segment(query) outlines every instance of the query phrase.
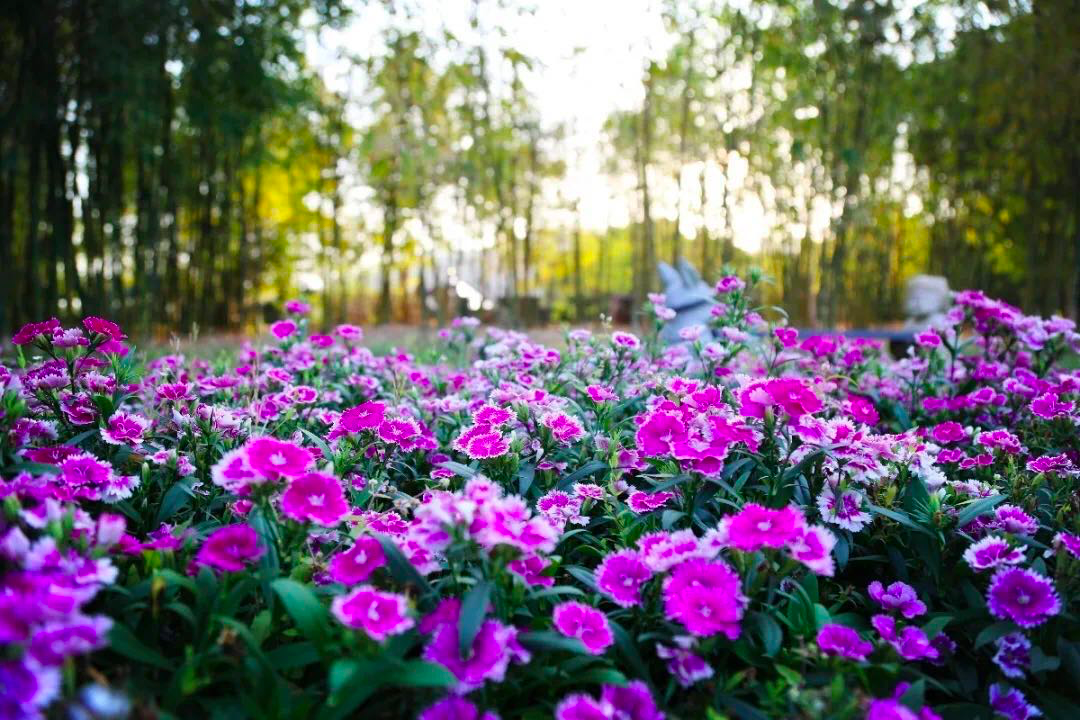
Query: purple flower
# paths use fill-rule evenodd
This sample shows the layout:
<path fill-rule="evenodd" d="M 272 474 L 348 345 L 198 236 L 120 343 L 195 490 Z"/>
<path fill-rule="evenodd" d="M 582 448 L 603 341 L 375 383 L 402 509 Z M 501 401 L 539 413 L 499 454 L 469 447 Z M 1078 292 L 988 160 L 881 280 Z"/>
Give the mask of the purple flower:
<path fill-rule="evenodd" d="M 899 655 L 906 660 L 937 660 L 940 654 L 923 631 L 915 626 L 908 626 L 903 628 L 891 643 Z"/>
<path fill-rule="evenodd" d="M 543 570 L 551 564 L 540 556 L 532 554 L 520 557 L 510 562 L 507 566 L 509 570 L 523 579 L 528 586 L 553 586 L 555 581 L 553 577 L 542 575 Z"/>
<path fill-rule="evenodd" d="M 281 441 L 271 437 L 259 437 L 247 443 L 246 448 L 248 465 L 254 470 L 270 480 L 276 480 L 280 477 L 299 477 L 305 473 L 314 460 L 310 451 L 291 442 Z"/>
<path fill-rule="evenodd" d="M 886 588 L 878 581 L 873 581 L 868 587 L 869 596 L 887 610 L 895 610 L 900 612 L 904 617 L 910 619 L 926 613 L 926 605 L 917 596 L 915 589 L 908 584 L 898 581 L 892 583 Z"/>
<path fill-rule="evenodd" d="M 841 491 L 837 488 L 827 488 L 819 495 L 816 503 L 824 521 L 854 532 L 863 529 L 872 519 L 871 515 L 862 509 L 863 501 L 863 495 L 857 490 L 850 488 Z"/>
<path fill-rule="evenodd" d="M 272 324 L 270 328 L 271 333 L 279 340 L 284 340 L 296 333 L 297 329 L 297 324 L 291 320 L 282 320 Z"/>
<path fill-rule="evenodd" d="M 996 640 L 996 651 L 992 661 L 997 665 L 1004 675 L 1010 678 L 1019 679 L 1024 677 L 1026 672 L 1030 668 L 1031 658 L 1030 654 L 1031 642 L 1021 633 L 1017 632 L 1004 635 Z"/>
<path fill-rule="evenodd" d="M 60 690 L 61 674 L 59 668 L 41 666 L 31 661 L 8 660 L 0 662 L 0 686 L 3 690 L 0 694 L 0 718 L 42 718 L 36 711 L 45 707 L 58 695 Z"/>
<path fill-rule="evenodd" d="M 1061 604 L 1051 580 L 1033 571 L 1020 568 L 1011 567 L 1001 569 L 993 576 L 988 593 L 987 604 L 992 615 L 1002 619 L 1010 619 L 1022 628 L 1031 628 L 1043 624 L 1050 617 L 1060 613 Z"/>
<path fill-rule="evenodd" d="M 261 557 L 266 550 L 259 545 L 256 531 L 246 524 L 236 524 L 220 528 L 209 535 L 204 541 L 195 559 L 195 565 L 231 572 L 238 572 L 244 570 L 245 566 Z"/>
<path fill-rule="evenodd" d="M 1025 558 L 1024 552 L 1019 549 L 1011 548 L 1007 540 L 993 536 L 988 536 L 972 544 L 965 552 L 963 557 L 972 569 L 976 571 L 981 571 L 1008 565 L 1015 565 L 1024 562 Z"/>
<path fill-rule="evenodd" d="M 332 580 L 348 585 L 352 585 L 366 581 L 376 569 L 386 564 L 386 559 L 381 543 L 375 538 L 368 536 L 360 536 L 349 550 L 336 554 L 331 560 L 328 570 Z"/>
<path fill-rule="evenodd" d="M 675 638 L 677 647 L 669 647 L 657 642 L 656 651 L 658 657 L 667 661 L 667 668 L 682 687 L 689 687 L 698 682 L 713 677 L 714 671 L 704 659 L 690 650 L 693 638 Z"/>
<path fill-rule="evenodd" d="M 661 492 L 649 493 L 642 491 L 635 491 L 630 494 L 627 499 L 627 505 L 635 514 L 642 514 L 650 512 L 663 506 L 670 500 L 675 497 L 674 493 L 668 492 Z"/>
<path fill-rule="evenodd" d="M 611 720 L 612 716 L 607 708 L 591 696 L 579 693 L 567 696 L 557 704 L 554 715 L 555 720 Z"/>
<path fill-rule="evenodd" d="M 639 680 L 634 680 L 624 686 L 603 685 L 601 695 L 601 701 L 612 710 L 611 717 L 617 720 L 664 720 L 665 716 L 657 707 L 646 684 Z"/>
<path fill-rule="evenodd" d="M 531 656 L 518 642 L 516 629 L 489 618 L 483 622 L 466 656 L 462 657 L 460 651 L 458 622 L 455 611 L 452 622 L 442 622 L 435 627 L 433 637 L 423 651 L 424 659 L 444 666 L 458 679 L 457 689 L 461 692 L 468 692 L 481 686 L 487 681 L 501 682 L 511 661 L 527 663 Z"/>
<path fill-rule="evenodd" d="M 336 477 L 318 472 L 312 472 L 292 479 L 280 499 L 282 511 L 284 515 L 300 522 L 309 521 L 328 527 L 336 525 L 347 515 L 350 509 L 340 482 Z"/>
<path fill-rule="evenodd" d="M 107 644 L 106 636 L 113 623 L 111 619 L 104 616 L 85 617 L 75 615 L 62 620 L 46 623 L 35 630 L 30 642 L 29 651 L 34 660 L 44 666 L 60 666 L 67 656 L 87 653 L 93 650 L 103 647 Z"/>
<path fill-rule="evenodd" d="M 805 520 L 800 510 L 793 506 L 777 509 L 766 508 L 756 503 L 746 503 L 738 514 L 724 518 L 727 528 L 728 544 L 735 549 L 746 552 L 753 552 L 763 547 L 778 548 L 785 546 L 801 536 L 805 527 Z"/>
<path fill-rule="evenodd" d="M 1017 689 L 1002 685 L 995 684 L 990 687 L 989 694 L 990 705 L 996 714 L 1003 716 L 1009 720 L 1026 720 L 1044 715 L 1041 710 L 1029 703 L 1023 693 Z"/>
<path fill-rule="evenodd" d="M 1060 401 L 1058 396 L 1054 393 L 1045 393 L 1031 400 L 1029 407 L 1033 414 L 1047 420 L 1062 416 L 1068 415 L 1073 409 L 1073 403 Z"/>
<path fill-rule="evenodd" d="M 363 630 L 369 637 L 380 642 L 392 635 L 401 634 L 414 626 L 415 622 L 408 614 L 408 601 L 403 595 L 380 591 L 369 585 L 361 585 L 346 595 L 336 597 L 332 602 L 331 611 L 340 622 L 350 628 Z"/>
<path fill-rule="evenodd" d="M 652 572 L 635 550 L 624 550 L 607 555 L 595 572 L 596 581 L 599 589 L 621 607 L 629 607 L 640 604 L 640 587 L 651 578 Z"/>
<path fill-rule="evenodd" d="M 224 454 L 218 462 L 211 467 L 211 478 L 214 483 L 233 493 L 244 493 L 249 485 L 265 483 L 266 478 L 252 469 L 248 463 L 248 454 L 246 448 L 237 448 Z"/>
<path fill-rule="evenodd" d="M 664 583 L 663 589 L 665 613 L 669 619 L 682 623 L 692 635 L 704 637 L 722 633 L 732 640 L 737 639 L 740 633 L 739 623 L 749 600 L 741 593 L 741 582 L 739 576 L 724 562 L 693 558 L 678 565 Z"/>
<path fill-rule="evenodd" d="M 931 434 L 935 442 L 942 444 L 946 444 L 958 442 L 967 439 L 967 434 L 962 426 L 958 422 L 952 421 L 948 421 L 939 424 L 933 427 Z"/>
<path fill-rule="evenodd" d="M 1064 532 L 1060 532 L 1055 535 L 1053 542 L 1055 547 L 1063 547 L 1076 558 L 1080 558 L 1080 536 Z"/>
<path fill-rule="evenodd" d="M 1020 508 L 1009 504 L 1005 504 L 998 507 L 995 511 L 994 527 L 1013 534 L 1033 536 L 1038 530 L 1040 523 Z"/>
<path fill-rule="evenodd" d="M 837 538 L 832 532 L 821 526 L 811 526 L 805 528 L 800 536 L 791 542 L 788 546 L 788 550 L 794 558 L 816 574 L 827 577 L 832 577 L 835 571 L 835 564 L 831 553 L 837 542 Z"/>
<path fill-rule="evenodd" d="M 863 640 L 855 630 L 839 624 L 830 623 L 822 626 L 817 635 L 817 644 L 824 654 L 835 656 L 851 660 L 864 661 L 873 649 L 872 644 Z"/>
<path fill-rule="evenodd" d="M 142 437 L 151 424 L 149 420 L 139 415 L 120 412 L 116 412 L 109 418 L 106 428 L 101 430 L 102 439 L 106 442 L 113 445 L 126 445 L 136 448 L 142 445 Z"/>
<path fill-rule="evenodd" d="M 418 720 L 498 720 L 498 716 L 490 712 L 481 713 L 474 704 L 461 697 L 451 696 L 437 702 L 420 713 Z"/>
<path fill-rule="evenodd" d="M 591 654 L 602 654 L 606 648 L 613 644 L 614 640 L 606 615 L 602 612 L 580 602 L 569 601 L 557 605 L 553 611 L 553 624 L 560 633 L 568 637 L 579 639 Z"/>

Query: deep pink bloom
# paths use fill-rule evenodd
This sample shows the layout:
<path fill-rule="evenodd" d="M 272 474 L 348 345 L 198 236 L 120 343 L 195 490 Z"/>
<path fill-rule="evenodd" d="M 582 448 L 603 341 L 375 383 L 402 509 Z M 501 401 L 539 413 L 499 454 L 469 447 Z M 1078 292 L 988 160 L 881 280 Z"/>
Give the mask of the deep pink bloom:
<path fill-rule="evenodd" d="M 281 441 L 271 437 L 260 437 L 248 442 L 246 448 L 248 465 L 268 479 L 275 480 L 282 476 L 289 477 L 297 477 L 304 474 L 313 462 L 314 458 L 310 451 L 291 442 Z"/>
<path fill-rule="evenodd" d="M 1039 529 L 1039 522 L 1019 507 L 1009 504 L 1002 504 L 995 509 L 995 517 L 992 523 L 994 527 L 1011 534 L 1033 536 Z"/>
<path fill-rule="evenodd" d="M 461 656 L 458 621 L 455 613 L 449 622 L 440 623 L 433 630 L 433 637 L 423 651 L 423 659 L 441 664 L 449 670 L 458 680 L 457 689 L 462 692 L 468 692 L 481 686 L 487 681 L 501 682 L 511 661 L 527 663 L 531 656 L 518 642 L 516 629 L 492 619 L 485 620 L 479 629 L 466 657 Z"/>
<path fill-rule="evenodd" d="M 649 415 L 636 431 L 636 441 L 639 451 L 646 456 L 666 455 L 671 453 L 673 443 L 685 439 L 687 434 L 686 426 L 675 416 L 664 412 L 657 412 Z"/>
<path fill-rule="evenodd" d="M 805 526 L 805 519 L 798 507 L 790 506 L 780 509 L 769 509 L 755 503 L 747 503 L 738 514 L 725 518 L 730 547 L 746 552 L 753 552 L 763 547 L 780 548 L 802 536 Z"/>
<path fill-rule="evenodd" d="M 612 716 L 608 708 L 589 695 L 577 693 L 568 695 L 557 704 L 554 715 L 555 720 L 611 720 Z"/>
<path fill-rule="evenodd" d="M 484 405 L 473 413 L 473 420 L 476 425 L 489 425 L 496 426 L 506 424 L 513 418 L 513 414 L 510 410 L 491 405 Z"/>
<path fill-rule="evenodd" d="M 363 630 L 369 637 L 380 642 L 393 635 L 401 634 L 414 626 L 415 622 L 408 614 L 408 602 L 404 595 L 380 591 L 369 585 L 362 585 L 345 595 L 336 597 L 331 604 L 331 611 L 340 622 L 350 628 Z"/>
<path fill-rule="evenodd" d="M 336 477 L 319 472 L 311 472 L 298 477 L 291 479 L 280 499 L 283 514 L 300 522 L 309 521 L 326 526 L 336 525 L 347 515 L 350 509 L 340 482 Z"/>
<path fill-rule="evenodd" d="M 138 448 L 142 443 L 142 437 L 151 424 L 149 420 L 136 414 L 121 412 L 116 412 L 111 415 L 105 428 L 101 430 L 101 437 L 105 442 L 115 445 L 125 445 Z"/>
<path fill-rule="evenodd" d="M 378 402 L 367 402 L 358 406 L 345 410 L 341 415 L 338 421 L 338 427 L 349 433 L 356 433 L 370 429 L 376 429 L 383 423 L 386 407 L 384 403 Z"/>
<path fill-rule="evenodd" d="M 1030 628 L 1040 625 L 1061 611 L 1061 603 L 1051 580 L 1031 570 L 1013 567 L 1000 569 L 992 578 L 987 597 L 987 604 L 991 614 L 998 618 L 1011 620 L 1021 627 Z"/>
<path fill-rule="evenodd" d="M 821 526 L 810 526 L 804 528 L 799 536 L 788 544 L 788 550 L 794 558 L 800 562 L 817 575 L 832 577 L 835 571 L 835 563 L 831 553 L 837 542 L 837 538 L 832 532 Z"/>
<path fill-rule="evenodd" d="M 246 524 L 236 524 L 217 529 L 205 539 L 195 559 L 196 565 L 231 572 L 238 572 L 244 570 L 247 564 L 254 562 L 264 554 L 265 548 L 261 547 L 255 530 Z"/>
<path fill-rule="evenodd" d="M 248 453 L 246 448 L 242 447 L 226 452 L 216 464 L 211 467 L 211 478 L 214 483 L 232 492 L 244 492 L 249 485 L 265 483 L 266 478 L 252 469 L 248 463 Z"/>
<path fill-rule="evenodd" d="M 420 713 L 417 720 L 499 720 L 495 714 L 490 712 L 481 713 L 474 704 L 463 698 L 455 696 L 449 696 L 428 707 Z"/>
<path fill-rule="evenodd" d="M 1016 565 L 1025 561 L 1025 553 L 1017 548 L 1012 548 L 1004 538 L 988 536 L 972 544 L 964 553 L 963 558 L 973 570 L 980 571 L 1008 565 Z"/>
<path fill-rule="evenodd" d="M 713 668 L 700 656 L 680 644 L 674 648 L 657 643 L 656 648 L 657 656 L 662 659 L 667 660 L 667 668 L 682 687 L 689 687 L 698 682 L 712 677 L 714 673 Z"/>
<path fill-rule="evenodd" d="M 648 493 L 641 491 L 635 491 L 630 494 L 627 499 L 627 505 L 634 512 L 638 514 L 646 513 L 658 509 L 664 505 L 674 497 L 674 493 L 668 492 L 662 492 Z"/>
<path fill-rule="evenodd" d="M 919 599 L 914 588 L 906 583 L 898 581 L 892 583 L 886 589 L 880 581 L 873 581 L 868 588 L 868 595 L 886 610 L 896 610 L 908 619 L 916 617 L 925 613 L 927 609 L 925 604 Z"/>
<path fill-rule="evenodd" d="M 940 444 L 946 444 L 964 441 L 968 436 L 963 427 L 958 422 L 952 421 L 946 421 L 935 426 L 932 430 L 932 436 L 935 441 Z"/>
<path fill-rule="evenodd" d="M 824 654 L 863 662 L 873 649 L 873 645 L 862 639 L 856 631 L 848 627 L 833 623 L 827 623 L 820 628 L 817 637 L 817 644 Z"/>
<path fill-rule="evenodd" d="M 596 581 L 600 590 L 621 607 L 629 607 L 640 604 L 640 594 L 641 586 L 652 577 L 652 572 L 636 551 L 623 550 L 607 555 L 595 572 Z"/>
<path fill-rule="evenodd" d="M 291 320 L 282 320 L 272 324 L 270 328 L 271 333 L 279 340 L 285 340 L 297 332 L 297 326 L 295 322 Z"/>
<path fill-rule="evenodd" d="M 370 536 L 360 536 L 349 550 L 335 554 L 330 562 L 328 571 L 332 579 L 337 582 L 348 585 L 352 585 L 366 581 L 376 569 L 386 564 L 386 559 L 381 543 L 376 539 Z"/>
<path fill-rule="evenodd" d="M 774 378 L 769 380 L 753 382 L 739 392 L 740 412 L 743 416 L 764 419 L 767 408 L 779 407 L 794 421 L 805 415 L 815 413 L 823 407 L 821 400 L 817 395 L 803 380 L 795 378 Z"/>
<path fill-rule="evenodd" d="M 798 337 L 798 329 L 787 327 L 778 327 L 773 330 L 774 336 L 778 339 L 784 348 L 790 348 L 796 345 Z"/>
<path fill-rule="evenodd" d="M 509 570 L 523 579 L 528 586 L 544 586 L 548 587 L 553 586 L 556 578 L 541 574 L 551 563 L 538 555 L 526 555 L 512 561 L 506 566 Z"/>
<path fill-rule="evenodd" d="M 1041 418 L 1049 420 L 1059 417 L 1066 416 L 1072 412 L 1074 404 L 1071 402 L 1062 402 L 1055 393 L 1044 393 L 1031 401 L 1029 407 L 1033 414 Z"/>
<path fill-rule="evenodd" d="M 100 335 L 115 341 L 120 341 L 127 338 L 116 323 L 94 316 L 87 316 L 82 322 L 84 326 L 89 332 Z"/>
<path fill-rule="evenodd" d="M 557 441 L 564 445 L 568 445 L 581 438 L 584 434 L 583 428 L 579 421 L 565 413 L 557 412 L 547 412 L 540 417 L 540 424 L 550 430 Z"/>
<path fill-rule="evenodd" d="M 696 636 L 710 636 L 721 632 L 732 640 L 737 639 L 740 633 L 739 623 L 749 600 L 741 593 L 741 582 L 737 574 L 724 562 L 694 558 L 684 562 L 675 568 L 664 583 L 663 589 L 665 613 L 669 619 L 682 623 L 690 633 Z"/>
<path fill-rule="evenodd" d="M 31 343 L 41 335 L 46 334 L 51 336 L 53 332 L 61 327 L 59 320 L 54 317 L 47 321 L 26 323 L 12 338 L 12 343 L 16 345 L 25 345 Z"/>
<path fill-rule="evenodd" d="M 503 456 L 509 451 L 510 444 L 498 431 L 479 433 L 471 435 L 464 446 L 463 452 L 471 458 L 476 459 L 488 459 Z"/>
<path fill-rule="evenodd" d="M 614 640 L 606 615 L 602 612 L 580 602 L 568 601 L 557 605 L 553 611 L 553 624 L 560 633 L 568 637 L 579 639 L 591 654 L 602 654 L 606 648 L 613 644 Z"/>

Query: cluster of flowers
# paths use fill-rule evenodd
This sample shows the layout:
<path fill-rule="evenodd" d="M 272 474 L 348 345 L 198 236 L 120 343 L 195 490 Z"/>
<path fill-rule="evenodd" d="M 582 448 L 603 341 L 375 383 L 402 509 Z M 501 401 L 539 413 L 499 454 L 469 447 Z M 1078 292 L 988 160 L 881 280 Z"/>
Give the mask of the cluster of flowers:
<path fill-rule="evenodd" d="M 361 699 L 429 720 L 548 716 L 561 720 L 646 720 L 714 714 L 932 720 L 950 703 L 1015 720 L 1055 713 L 1080 653 L 1080 629 L 1069 609 L 1080 588 L 1080 543 L 1077 495 L 1080 375 L 1057 363 L 1080 344 L 1070 321 L 1032 317 L 976 292 L 960 293 L 943 323 L 918 335 L 908 353 L 894 361 L 878 343 L 773 327 L 752 306 L 756 280 L 720 279 L 709 324 L 682 329 L 682 343 L 665 347 L 629 332 L 571 331 L 561 351 L 463 317 L 441 334 L 443 361 L 423 365 L 406 351 L 374 356 L 355 325 L 312 334 L 307 303 L 290 301 L 269 345 L 244 344 L 232 365 L 168 355 L 139 366 L 117 325 L 97 317 L 69 329 L 54 320 L 28 325 L 14 336 L 17 364 L 0 366 L 0 572 L 0 717 L 40 717 L 54 699 L 79 709 L 115 682 L 139 702 L 182 716 L 205 712 L 194 677 L 219 677 L 242 688 L 252 672 L 221 673 L 195 664 L 261 662 L 258 683 L 280 682 L 276 694 L 236 690 L 236 698 L 286 697 L 298 687 L 336 713 L 352 662 L 384 669 Z M 113 623 L 127 642 L 100 653 L 104 670 L 67 660 L 105 647 Z M 184 663 L 186 690 L 174 693 L 164 669 Z M 659 324 L 673 316 L 663 296 L 649 297 Z M 218 582 L 225 598 L 214 613 L 202 605 Z M 290 622 L 274 606 L 274 588 L 283 593 Z M 99 682 L 75 697 L 75 682 Z M 126 661 L 153 658 L 137 673 Z M 253 646 L 236 653 L 237 637 Z"/>

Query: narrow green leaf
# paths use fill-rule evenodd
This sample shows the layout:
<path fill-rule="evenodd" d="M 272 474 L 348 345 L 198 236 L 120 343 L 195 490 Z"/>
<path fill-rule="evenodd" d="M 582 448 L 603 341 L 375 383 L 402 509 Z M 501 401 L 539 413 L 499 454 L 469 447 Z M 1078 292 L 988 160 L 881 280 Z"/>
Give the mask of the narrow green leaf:
<path fill-rule="evenodd" d="M 174 668 L 167 658 L 146 645 L 124 624 L 118 622 L 113 624 L 108 634 L 109 646 L 113 651 L 130 659 L 157 667 L 172 672 Z"/>
<path fill-rule="evenodd" d="M 315 594 L 307 587 L 287 578 L 279 578 L 271 583 L 272 588 L 284 605 L 286 610 L 296 625 L 306 637 L 317 645 L 321 643 L 326 636 L 328 625 L 328 614 L 326 609 Z"/>
<path fill-rule="evenodd" d="M 467 592 L 462 601 L 461 610 L 459 618 L 459 649 L 462 658 L 470 657 L 474 640 L 486 616 L 492 588 L 492 584 L 486 580 L 478 583 Z"/>

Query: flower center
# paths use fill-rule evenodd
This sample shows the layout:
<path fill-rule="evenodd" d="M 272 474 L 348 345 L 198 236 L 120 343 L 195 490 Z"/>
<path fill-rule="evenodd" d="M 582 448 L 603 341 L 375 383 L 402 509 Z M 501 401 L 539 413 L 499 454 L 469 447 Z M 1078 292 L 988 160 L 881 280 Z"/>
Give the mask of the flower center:
<path fill-rule="evenodd" d="M 287 460 L 285 456 L 281 453 L 273 453 L 269 459 L 271 464 L 275 466 L 281 466 L 286 464 Z"/>
<path fill-rule="evenodd" d="M 1025 605 L 1029 604 L 1031 600 L 1030 596 L 1025 593 L 1021 592 L 1016 596 L 1016 602 L 1021 605 Z"/>
<path fill-rule="evenodd" d="M 322 494 L 312 494 L 314 495 L 309 495 L 308 500 L 309 504 L 316 507 L 319 507 L 323 505 L 326 497 Z"/>
<path fill-rule="evenodd" d="M 757 523 L 757 529 L 762 532 L 770 531 L 772 525 L 771 521 L 764 520 Z"/>

